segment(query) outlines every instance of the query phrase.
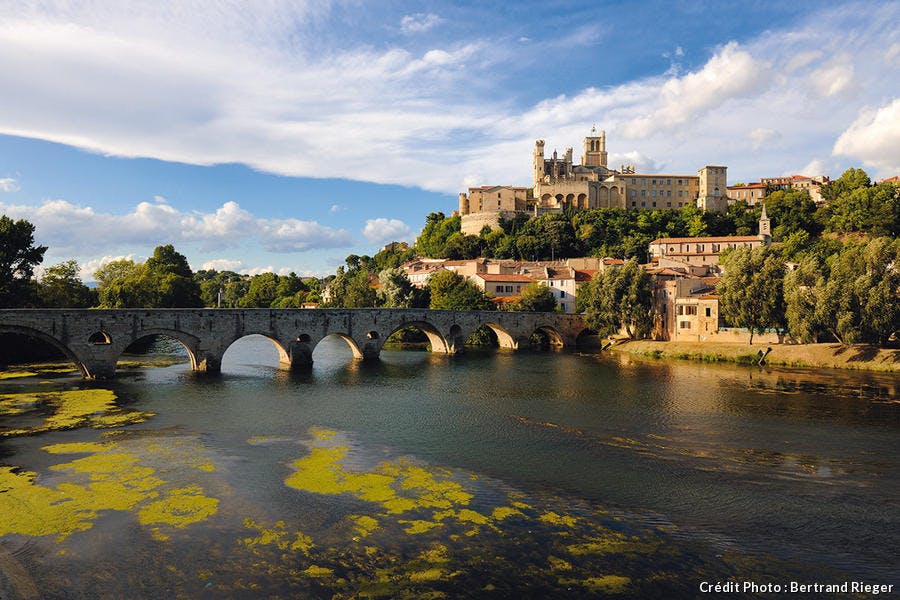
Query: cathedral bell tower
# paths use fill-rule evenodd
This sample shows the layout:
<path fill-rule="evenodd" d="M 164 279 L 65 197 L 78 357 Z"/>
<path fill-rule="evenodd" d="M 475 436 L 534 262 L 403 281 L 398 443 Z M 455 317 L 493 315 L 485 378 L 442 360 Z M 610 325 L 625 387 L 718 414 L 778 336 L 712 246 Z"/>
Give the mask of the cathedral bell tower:
<path fill-rule="evenodd" d="M 595 125 L 591 131 L 591 135 L 584 138 L 583 146 L 582 165 L 590 167 L 607 167 L 607 157 L 605 131 L 601 130 L 598 135 Z"/>

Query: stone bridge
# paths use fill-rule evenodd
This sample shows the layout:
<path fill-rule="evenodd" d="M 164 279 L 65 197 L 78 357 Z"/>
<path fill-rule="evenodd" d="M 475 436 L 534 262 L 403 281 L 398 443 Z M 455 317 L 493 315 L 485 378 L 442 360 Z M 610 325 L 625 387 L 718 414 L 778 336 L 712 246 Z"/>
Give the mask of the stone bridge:
<path fill-rule="evenodd" d="M 0 309 L 0 333 L 15 333 L 44 341 L 59 349 L 77 365 L 85 378 L 114 377 L 117 360 L 129 345 L 147 336 L 162 335 L 178 340 L 188 351 L 193 371 L 218 372 L 225 352 L 232 343 L 247 335 L 258 334 L 269 338 L 278 349 L 281 363 L 287 367 L 311 366 L 313 349 L 324 337 L 335 336 L 345 339 L 356 359 L 376 359 L 389 336 L 404 327 L 415 327 L 427 335 L 433 352 L 452 354 L 460 351 L 471 333 L 483 324 L 494 331 L 502 348 L 517 349 L 525 346 L 533 333 L 543 331 L 556 346 L 575 347 L 582 335 L 590 333 L 580 314 L 404 309 L 125 309 L 105 310 L 83 309 Z"/>

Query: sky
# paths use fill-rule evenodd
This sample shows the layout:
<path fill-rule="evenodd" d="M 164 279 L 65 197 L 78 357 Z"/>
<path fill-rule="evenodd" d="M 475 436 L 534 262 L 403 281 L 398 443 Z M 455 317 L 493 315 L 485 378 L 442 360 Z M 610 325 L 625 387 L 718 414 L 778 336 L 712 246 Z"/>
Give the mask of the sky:
<path fill-rule="evenodd" d="M 638 171 L 694 174 L 705 164 L 727 165 L 729 183 L 795 173 L 836 177 L 851 166 L 862 167 L 876 180 L 900 173 L 900 1 L 831 2 L 798 0 L 723 2 L 714 0 L 485 2 L 322 0 L 102 2 L 0 0 L 0 212 L 36 224 L 36 242 L 48 246 L 44 266 L 76 258 L 87 282 L 98 267 L 120 257 L 143 261 L 157 245 L 170 243 L 187 256 L 192 267 L 323 276 L 334 271 L 348 254 L 373 254 L 392 240 L 413 241 L 429 212 L 456 210 L 459 192 L 476 185 L 531 185 L 531 155 L 536 139 L 545 139 L 549 151 L 574 147 L 577 162 L 582 139 L 595 126 L 606 131 L 610 167 L 633 163 Z"/>

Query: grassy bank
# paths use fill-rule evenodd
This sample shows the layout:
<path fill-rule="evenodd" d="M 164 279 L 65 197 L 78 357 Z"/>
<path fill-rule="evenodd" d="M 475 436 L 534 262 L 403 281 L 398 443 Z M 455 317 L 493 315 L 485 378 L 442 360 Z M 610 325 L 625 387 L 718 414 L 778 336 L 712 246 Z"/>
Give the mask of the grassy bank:
<path fill-rule="evenodd" d="M 776 345 L 715 342 L 661 342 L 642 340 L 618 344 L 609 349 L 614 352 L 624 352 L 648 357 L 699 360 L 709 362 L 729 362 L 741 364 L 756 364 L 759 352 L 771 347 L 771 351 L 766 357 L 766 364 L 795 367 L 834 368 L 891 372 L 900 372 L 900 350 L 880 348 L 866 345 L 843 346 L 835 344 Z"/>

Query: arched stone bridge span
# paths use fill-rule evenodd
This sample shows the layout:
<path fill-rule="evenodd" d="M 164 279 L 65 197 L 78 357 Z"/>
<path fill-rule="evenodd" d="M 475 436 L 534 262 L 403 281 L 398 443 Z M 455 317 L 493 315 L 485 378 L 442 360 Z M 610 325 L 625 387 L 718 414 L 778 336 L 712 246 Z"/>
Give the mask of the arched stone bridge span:
<path fill-rule="evenodd" d="M 295 367 L 311 365 L 314 347 L 325 337 L 335 335 L 345 340 L 356 358 L 377 359 L 385 341 L 393 333 L 405 327 L 415 327 L 427 334 L 433 352 L 453 354 L 460 351 L 469 335 L 483 324 L 495 332 L 501 347 L 517 349 L 527 344 L 532 333 L 545 332 L 556 346 L 574 347 L 587 329 L 582 316 L 569 314 L 486 311 L 458 311 L 411 309 L 127 309 L 102 310 L 82 309 L 17 309 L 0 311 L 0 333 L 16 333 L 42 340 L 58 348 L 80 368 L 84 377 L 110 377 L 114 375 L 118 358 L 132 342 L 151 335 L 162 335 L 179 340 L 189 352 L 193 371 L 220 371 L 222 356 L 233 342 L 247 335 L 258 334 L 269 338 L 278 349 L 281 363 Z"/>

